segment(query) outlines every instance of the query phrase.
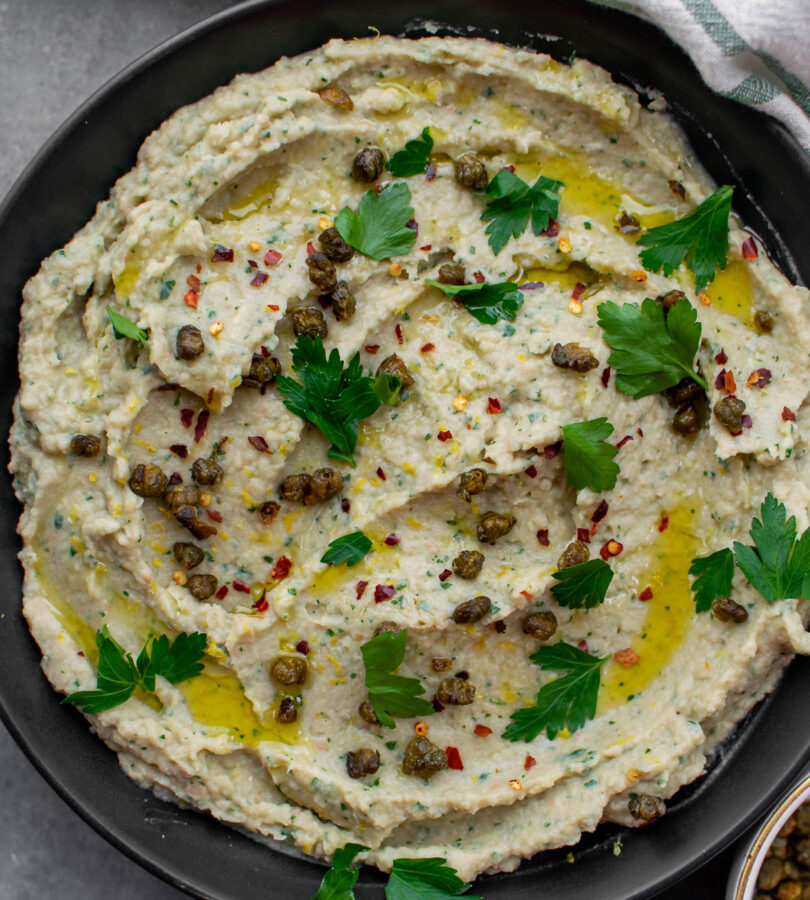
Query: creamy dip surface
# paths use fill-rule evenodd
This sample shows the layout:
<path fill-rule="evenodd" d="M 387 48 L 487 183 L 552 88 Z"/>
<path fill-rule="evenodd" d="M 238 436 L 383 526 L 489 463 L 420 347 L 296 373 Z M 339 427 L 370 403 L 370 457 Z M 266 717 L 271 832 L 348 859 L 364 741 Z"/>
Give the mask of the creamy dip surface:
<path fill-rule="evenodd" d="M 765 601 L 736 569 L 732 596 L 748 615 L 736 624 L 695 610 L 688 571 L 693 558 L 743 541 L 769 491 L 807 528 L 810 497 L 804 432 L 810 364 L 807 290 L 789 284 L 732 214 L 727 265 L 699 298 L 687 267 L 665 277 L 640 265 L 638 233 L 687 215 L 715 189 L 671 120 L 586 60 L 570 64 L 482 40 L 384 38 L 336 42 L 235 81 L 178 112 L 145 140 L 136 163 L 67 246 L 48 257 L 24 290 L 20 352 L 21 387 L 11 439 L 25 571 L 24 610 L 53 686 L 64 693 L 96 686 L 95 633 L 103 627 L 134 656 L 152 635 L 202 631 L 210 638 L 203 674 L 174 685 L 158 677 L 155 689 L 88 719 L 137 783 L 236 825 L 326 859 L 349 840 L 370 847 L 360 858 L 387 871 L 397 857 L 444 856 L 466 881 L 485 871 L 508 871 L 537 851 L 575 842 L 604 819 L 638 825 L 627 804 L 638 793 L 665 799 L 703 772 L 712 749 L 772 686 L 794 653 L 810 651 L 799 600 Z M 262 361 L 277 359 L 283 374 L 294 378 L 292 309 L 322 309 L 324 346 L 372 371 L 395 353 L 413 381 L 396 406 L 383 406 L 361 422 L 354 464 L 328 458 L 329 440 L 286 407 L 273 380 L 257 388 Z M 696 366 L 709 386 L 695 434 L 673 432 L 673 409 L 660 393 L 637 400 L 617 390 L 596 308 L 601 302 L 637 303 L 682 289 L 703 326 Z M 402 179 L 383 171 L 375 183 L 407 183 L 418 234 L 412 250 L 380 261 L 359 253 L 333 264 L 357 303 L 352 316 L 321 305 L 306 262 L 339 212 L 375 187 L 352 176 L 357 151 L 378 146 L 388 158 L 427 127 L 434 141 L 428 171 Z M 534 703 L 539 688 L 560 674 L 539 669 L 529 655 L 560 640 L 605 657 L 595 716 L 577 731 L 513 742 L 502 737 L 513 713 Z M 407 629 L 407 648 L 397 674 L 421 680 L 428 701 L 457 672 L 476 693 L 466 705 L 435 702 L 435 715 L 396 719 L 393 730 L 367 722 L 357 710 L 367 696 L 361 647 L 384 621 Z M 558 217 L 538 236 L 530 226 L 495 255 L 487 242 L 481 194 L 456 180 L 455 160 L 474 153 L 491 178 L 505 166 L 530 183 L 541 174 L 563 183 Z M 602 417 L 610 420 L 620 473 L 611 491 L 574 490 L 566 478 L 561 427 Z M 447 262 L 464 266 L 466 280 L 526 284 L 515 320 L 485 324 L 428 283 Z M 605 558 L 615 573 L 604 603 L 590 610 L 562 608 L 549 592 L 564 551 L 578 539 L 593 559 Z M 127 485 L 137 466 L 153 465 L 190 488 L 197 459 L 216 461 L 222 476 L 199 487 L 193 522 L 186 528 L 162 497 L 140 497 Z M 447 764 L 428 779 L 402 771 L 403 758 L 416 730 L 444 752 Z M 373 548 L 354 566 L 321 563 L 330 541 L 360 529 Z M 584 373 L 554 365 L 551 350 L 575 341 L 600 362 Z M 742 429 L 732 434 L 711 411 L 729 393 L 746 403 Z M 322 501 L 306 480 L 297 495 L 285 478 L 329 467 L 338 473 Z M 478 541 L 477 527 L 488 512 L 514 516 L 514 527 L 491 544 Z M 278 657 L 305 661 L 304 684 L 282 685 L 271 671 Z M 148 347 L 114 335 L 107 306 L 148 333 Z M 363 747 L 380 755 L 376 772 L 350 778 L 346 755 Z M 527 615 L 553 612 L 558 628 L 543 641 L 525 631 Z M 491 606 L 477 622 L 454 621 L 454 609 L 479 595 Z M 458 477 L 477 467 L 487 473 L 486 488 L 464 500 Z M 196 326 L 205 348 L 178 359 L 178 330 Z M 452 562 L 465 550 L 484 554 L 474 578 L 457 576 Z M 204 560 L 188 571 L 174 556 L 177 541 L 200 547 Z M 193 575 L 215 576 L 215 593 L 191 589 Z"/>

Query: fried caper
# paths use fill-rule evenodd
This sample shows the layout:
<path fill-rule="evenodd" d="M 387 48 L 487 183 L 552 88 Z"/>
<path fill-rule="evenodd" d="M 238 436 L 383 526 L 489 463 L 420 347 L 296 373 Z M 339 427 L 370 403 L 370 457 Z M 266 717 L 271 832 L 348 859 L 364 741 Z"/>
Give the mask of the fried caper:
<path fill-rule="evenodd" d="M 487 615 L 492 605 L 490 598 L 480 595 L 457 605 L 452 614 L 453 621 L 459 624 L 468 624 L 478 622 Z"/>
<path fill-rule="evenodd" d="M 588 348 L 581 347 L 577 342 L 571 342 L 564 345 L 556 343 L 552 349 L 551 358 L 553 365 L 558 368 L 571 370 L 582 373 L 587 372 L 598 366 L 599 361 Z"/>
<path fill-rule="evenodd" d="M 628 808 L 631 815 L 635 818 L 648 822 L 662 817 L 666 811 L 666 805 L 662 799 L 654 795 L 641 793 L 629 799 Z"/>
<path fill-rule="evenodd" d="M 351 259 L 355 253 L 354 248 L 345 241 L 336 228 L 333 226 L 324 230 L 318 237 L 318 241 L 320 245 L 322 253 L 330 260 L 340 262 L 345 262 Z"/>
<path fill-rule="evenodd" d="M 730 598 L 722 597 L 714 599 L 711 605 L 711 610 L 714 618 L 721 622 L 732 624 L 738 624 L 744 622 L 748 619 L 748 613 L 745 607 Z"/>
<path fill-rule="evenodd" d="M 304 335 L 313 338 L 319 337 L 323 339 L 328 335 L 328 327 L 321 309 L 317 307 L 309 306 L 305 307 L 297 307 L 291 311 L 291 315 L 293 330 L 296 336 Z"/>
<path fill-rule="evenodd" d="M 641 227 L 639 220 L 634 216 L 623 211 L 618 220 L 616 227 L 619 232 L 623 234 L 635 234 L 639 232 Z"/>
<path fill-rule="evenodd" d="M 316 251 L 306 257 L 305 261 L 309 272 L 309 279 L 322 295 L 326 295 L 334 291 L 337 285 L 337 276 L 336 269 L 332 261 L 322 252 Z"/>
<path fill-rule="evenodd" d="M 569 544 L 558 559 L 557 568 L 562 569 L 577 565 L 586 562 L 590 557 L 590 550 L 587 544 L 578 540 Z"/>
<path fill-rule="evenodd" d="M 186 586 L 189 591 L 196 599 L 203 600 L 207 600 L 214 594 L 217 589 L 218 583 L 216 576 L 209 574 L 195 574 L 188 577 Z"/>
<path fill-rule="evenodd" d="M 522 621 L 522 629 L 524 633 L 538 640 L 542 641 L 547 640 L 555 634 L 558 625 L 556 617 L 553 612 L 547 611 L 542 611 L 527 615 Z"/>
<path fill-rule="evenodd" d="M 95 456 L 99 453 L 101 446 L 101 438 L 95 435 L 77 434 L 72 437 L 70 443 L 70 450 L 73 455 L 87 457 L 91 457 Z"/>
<path fill-rule="evenodd" d="M 345 90 L 334 86 L 328 86 L 320 89 L 316 92 L 323 101 L 344 111 L 351 111 L 354 107 L 353 101 Z"/>
<path fill-rule="evenodd" d="M 402 768 L 404 774 L 429 778 L 448 766 L 447 756 L 445 751 L 435 745 L 427 738 L 417 734 L 411 739 L 406 747 Z"/>
<path fill-rule="evenodd" d="M 194 506 L 189 505 L 185 505 L 178 508 L 172 508 L 173 516 L 182 524 L 198 539 L 205 539 L 217 533 L 216 527 L 200 519 Z"/>
<path fill-rule="evenodd" d="M 199 489 L 193 485 L 176 484 L 168 486 L 164 492 L 163 497 L 164 501 L 173 513 L 182 507 L 189 506 L 193 507 L 200 502 L 201 495 Z"/>
<path fill-rule="evenodd" d="M 477 192 L 485 191 L 489 182 L 486 166 L 478 157 L 471 153 L 465 153 L 455 161 L 455 179 L 461 186 Z"/>
<path fill-rule="evenodd" d="M 722 398 L 714 405 L 714 416 L 729 432 L 734 433 L 740 432 L 742 428 L 742 419 L 746 406 L 743 400 L 733 396 Z"/>
<path fill-rule="evenodd" d="M 459 474 L 457 485 L 457 495 L 469 503 L 473 495 L 477 495 L 485 489 L 488 478 L 488 473 L 483 468 L 475 468 Z"/>
<path fill-rule="evenodd" d="M 219 482 L 224 476 L 224 472 L 222 468 L 214 459 L 210 458 L 199 458 L 194 461 L 191 471 L 191 477 L 196 483 L 204 485 L 213 485 Z"/>
<path fill-rule="evenodd" d="M 176 358 L 188 361 L 196 360 L 205 350 L 205 346 L 201 331 L 195 326 L 188 324 L 181 327 L 178 331 L 176 338 Z"/>
<path fill-rule="evenodd" d="M 480 542 L 485 543 L 495 543 L 496 540 L 509 532 L 514 526 L 516 522 L 515 516 L 510 513 L 498 513 L 493 511 L 489 511 L 484 514 L 479 521 L 477 528 L 477 537 Z"/>
<path fill-rule="evenodd" d="M 467 680 L 457 677 L 453 677 L 442 680 L 438 688 L 436 694 L 437 699 L 442 703 L 446 705 L 468 705 L 474 702 L 476 694 L 476 687 Z"/>
<path fill-rule="evenodd" d="M 402 390 L 407 390 L 415 384 L 415 380 L 411 375 L 405 364 L 396 354 L 392 354 L 383 360 L 378 367 L 376 374 L 378 375 L 382 373 L 396 376 L 400 381 L 402 385 Z"/>
<path fill-rule="evenodd" d="M 280 496 L 285 500 L 292 502 L 304 502 L 311 492 L 312 488 L 312 476 L 306 473 L 287 476 L 281 483 L 279 490 Z"/>
<path fill-rule="evenodd" d="M 158 497 L 162 495 L 169 480 L 159 467 L 150 463 L 137 465 L 133 470 L 128 481 L 129 488 L 137 495 L 143 497 Z"/>
<path fill-rule="evenodd" d="M 272 382 L 281 371 L 281 367 L 277 358 L 273 357 L 266 357 L 261 354 L 253 354 L 248 375 L 242 378 L 242 384 L 249 387 L 263 388 L 266 385 Z"/>
<path fill-rule="evenodd" d="M 466 280 L 466 271 L 463 265 L 456 263 L 446 263 L 439 267 L 436 280 L 441 284 L 450 285 L 464 285 Z"/>
<path fill-rule="evenodd" d="M 373 706 L 369 700 L 363 700 L 358 707 L 358 712 L 362 719 L 368 723 L 374 725 L 379 725 L 380 723 Z"/>
<path fill-rule="evenodd" d="M 357 750 L 348 752 L 346 758 L 346 766 L 349 777 L 356 779 L 360 778 L 366 775 L 374 774 L 378 771 L 380 763 L 380 756 L 379 751 L 364 747 L 362 747 Z"/>
<path fill-rule="evenodd" d="M 373 635 L 375 637 L 382 633 L 389 632 L 393 633 L 394 635 L 398 635 L 402 630 L 401 626 L 392 620 L 384 620 L 378 624 L 374 630 Z"/>
<path fill-rule="evenodd" d="M 344 321 L 352 317 L 356 310 L 356 300 L 350 289 L 345 281 L 338 281 L 337 285 L 331 296 L 333 313 L 337 321 Z"/>
<path fill-rule="evenodd" d="M 183 542 L 175 542 L 173 545 L 173 554 L 178 563 L 188 570 L 193 569 L 202 562 L 205 557 L 204 552 L 194 544 Z"/>
<path fill-rule="evenodd" d="M 294 698 L 290 697 L 283 697 L 280 702 L 278 710 L 276 714 L 276 721 L 282 724 L 289 724 L 294 723 L 297 719 L 297 707 Z"/>
<path fill-rule="evenodd" d="M 312 496 L 319 501 L 325 501 L 331 499 L 339 493 L 343 485 L 343 479 L 341 473 L 330 467 L 323 467 L 315 471 L 312 476 L 310 487 Z"/>
<path fill-rule="evenodd" d="M 479 575 L 482 569 L 485 558 L 483 554 L 476 550 L 463 550 L 452 561 L 452 569 L 455 575 L 462 578 L 469 579 L 474 579 Z"/>
<path fill-rule="evenodd" d="M 257 513 L 262 524 L 267 525 L 272 524 L 276 519 L 280 510 L 280 505 L 274 501 L 264 501 L 258 508 Z"/>
<path fill-rule="evenodd" d="M 678 301 L 685 298 L 686 294 L 680 290 L 671 290 L 656 297 L 656 301 L 662 306 L 665 319 L 667 317 L 669 312 Z"/>
<path fill-rule="evenodd" d="M 768 334 L 772 332 L 775 322 L 773 315 L 766 310 L 756 310 L 753 317 L 756 328 L 762 333 Z"/>
<path fill-rule="evenodd" d="M 279 656 L 273 659 L 270 665 L 270 674 L 274 680 L 281 684 L 288 685 L 299 685 L 304 683 L 307 673 L 307 662 L 303 657 Z"/>
<path fill-rule="evenodd" d="M 385 155 L 381 149 L 374 147 L 365 147 L 358 152 L 354 158 L 352 166 L 352 172 L 355 179 L 360 182 L 365 183 L 373 183 L 379 178 L 383 171 L 385 166 Z"/>
<path fill-rule="evenodd" d="M 703 388 L 693 379 L 689 377 L 685 377 L 674 386 L 662 392 L 670 406 L 676 409 L 702 395 L 704 392 Z"/>

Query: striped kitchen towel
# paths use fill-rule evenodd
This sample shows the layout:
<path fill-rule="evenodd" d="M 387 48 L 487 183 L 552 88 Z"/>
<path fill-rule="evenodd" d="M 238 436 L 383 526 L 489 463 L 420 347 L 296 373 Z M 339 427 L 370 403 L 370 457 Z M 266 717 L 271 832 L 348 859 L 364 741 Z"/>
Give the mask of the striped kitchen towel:
<path fill-rule="evenodd" d="M 706 82 L 719 93 L 760 109 L 781 120 L 809 152 L 810 150 L 810 0 L 593 0 L 601 5 L 634 13 L 656 24 L 687 50 Z"/>

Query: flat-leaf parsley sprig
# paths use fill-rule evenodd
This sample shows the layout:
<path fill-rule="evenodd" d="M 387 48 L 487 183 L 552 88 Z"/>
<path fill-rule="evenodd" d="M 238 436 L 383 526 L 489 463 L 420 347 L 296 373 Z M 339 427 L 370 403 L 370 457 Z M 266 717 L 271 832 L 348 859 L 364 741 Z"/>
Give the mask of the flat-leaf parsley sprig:
<path fill-rule="evenodd" d="M 393 717 L 404 718 L 432 715 L 435 711 L 431 703 L 419 696 L 426 692 L 418 679 L 391 674 L 403 662 L 408 632 L 404 630 L 398 634 L 383 632 L 364 643 L 361 647 L 365 668 L 365 682 L 368 692 L 368 698 L 381 724 L 394 729 Z"/>
<path fill-rule="evenodd" d="M 366 192 L 360 200 L 357 212 L 345 207 L 337 214 L 334 224 L 342 238 L 358 251 L 379 261 L 393 256 L 407 253 L 414 245 L 417 235 L 416 230 L 405 226 L 414 217 L 414 209 L 410 205 L 411 196 L 408 186 L 403 183 L 385 185 L 378 193 L 374 190 Z"/>
<path fill-rule="evenodd" d="M 564 183 L 540 175 L 532 186 L 508 169 L 504 168 L 499 171 L 491 181 L 484 195 L 488 201 L 480 219 L 489 223 L 485 229 L 492 252 L 498 254 L 512 237 L 518 238 L 525 230 L 530 220 L 533 232 L 537 236 L 547 228 L 551 217 L 557 218 L 560 198 L 560 190 Z"/>
<path fill-rule="evenodd" d="M 330 565 L 338 565 L 345 562 L 349 568 L 361 561 L 372 547 L 372 541 L 364 534 L 362 529 L 335 539 L 330 542 L 327 550 L 320 559 L 321 562 Z"/>
<path fill-rule="evenodd" d="M 697 613 L 709 611 L 715 599 L 730 597 L 734 571 L 734 557 L 731 549 L 725 548 L 703 557 L 697 557 L 693 559 L 688 574 L 694 578 L 692 589 L 694 593 L 695 608 Z"/>
<path fill-rule="evenodd" d="M 595 716 L 601 677 L 601 667 L 610 657 L 597 657 L 561 641 L 553 645 L 542 647 L 529 658 L 542 669 L 549 671 L 562 671 L 567 673 L 547 683 L 540 688 L 534 706 L 518 710 L 511 715 L 511 721 L 502 735 L 505 739 L 513 741 L 522 740 L 526 742 L 533 740 L 544 730 L 549 740 L 553 740 L 559 732 L 566 728 L 572 734 Z"/>
<path fill-rule="evenodd" d="M 657 272 L 662 269 L 665 276 L 669 276 L 684 260 L 694 274 L 696 291 L 701 291 L 714 279 L 717 267 L 722 270 L 726 268 L 729 237 L 729 218 L 734 187 L 724 184 L 690 214 L 673 222 L 649 229 L 638 239 L 638 244 L 647 248 L 640 253 L 641 264 L 652 271 Z"/>
<path fill-rule="evenodd" d="M 589 609 L 597 607 L 604 602 L 608 588 L 613 578 L 613 569 L 602 559 L 593 559 L 580 564 L 567 567 L 552 574 L 552 577 L 559 583 L 552 585 L 551 592 L 558 604 L 569 609 Z"/>
<path fill-rule="evenodd" d="M 129 338 L 139 343 L 144 349 L 149 350 L 148 335 L 146 331 L 140 328 L 134 323 L 123 315 L 117 312 L 107 305 L 106 310 L 113 328 L 113 332 L 116 339 Z"/>
<path fill-rule="evenodd" d="M 448 900 L 463 895 L 469 900 L 481 900 L 480 896 L 465 894 L 472 886 L 464 883 L 459 877 L 456 870 L 448 865 L 445 858 L 395 859 L 385 890 L 386 900 Z"/>
<path fill-rule="evenodd" d="M 165 634 L 147 641 L 136 660 L 115 641 L 105 626 L 95 634 L 99 655 L 96 690 L 72 692 L 62 701 L 82 708 L 85 713 L 94 714 L 110 709 L 127 701 L 138 687 L 149 693 L 154 693 L 156 676 L 160 675 L 175 684 L 201 674 L 203 667 L 200 661 L 205 654 L 208 640 L 204 632 L 180 633 L 171 643 Z"/>
<path fill-rule="evenodd" d="M 398 402 L 401 383 L 395 376 L 382 373 L 375 378 L 363 374 L 359 353 L 355 353 L 345 369 L 337 348 L 333 348 L 328 359 L 321 339 L 301 335 L 291 350 L 294 371 L 301 382 L 287 376 L 277 376 L 276 384 L 285 406 L 292 412 L 318 428 L 331 443 L 327 456 L 355 465 L 354 454 L 358 438 L 360 421 L 374 413 L 382 404 L 393 405 Z"/>
<path fill-rule="evenodd" d="M 604 416 L 596 419 L 562 426 L 563 440 L 563 460 L 567 478 L 570 484 L 578 490 L 588 487 L 596 493 L 611 489 L 615 486 L 620 467 L 612 460 L 617 454 L 617 448 L 606 440 L 613 433 L 614 428 Z"/>
<path fill-rule="evenodd" d="M 353 889 L 359 875 L 359 869 L 351 867 L 353 862 L 358 853 L 369 850 L 368 847 L 354 843 L 349 843 L 334 852 L 330 869 L 324 874 L 319 890 L 311 900 L 355 900 L 355 895 Z"/>
<path fill-rule="evenodd" d="M 432 279 L 426 279 L 426 283 L 438 288 L 446 295 L 458 299 L 469 313 L 481 323 L 493 325 L 500 319 L 514 321 L 524 299 L 523 295 L 516 284 L 512 282 L 457 285 L 446 285 Z"/>
<path fill-rule="evenodd" d="M 665 317 L 663 307 L 651 298 L 646 298 L 640 306 L 633 303 L 617 304 L 609 300 L 597 306 L 598 322 L 603 331 L 604 339 L 613 351 L 608 359 L 608 365 L 616 370 L 616 386 L 618 390 L 635 398 L 640 398 L 660 392 L 674 386 L 685 377 L 692 378 L 706 390 L 706 382 L 697 372 L 694 364 L 701 337 L 701 327 L 695 310 L 685 298 L 678 300 Z"/>
<path fill-rule="evenodd" d="M 420 137 L 407 141 L 404 148 L 393 154 L 386 164 L 386 168 L 394 177 L 406 177 L 420 174 L 424 172 L 429 162 L 430 154 L 434 144 L 429 127 L 424 127 Z"/>

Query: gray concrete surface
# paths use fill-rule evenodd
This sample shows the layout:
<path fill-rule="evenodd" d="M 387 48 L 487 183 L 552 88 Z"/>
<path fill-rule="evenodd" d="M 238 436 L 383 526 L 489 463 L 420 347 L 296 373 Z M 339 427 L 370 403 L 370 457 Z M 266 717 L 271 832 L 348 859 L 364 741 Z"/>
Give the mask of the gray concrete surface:
<path fill-rule="evenodd" d="M 70 112 L 120 69 L 159 42 L 208 15 L 232 5 L 226 0 L 9 0 L 0 0 L 0 198 L 4 195 L 37 149 Z M 62 802 L 27 761 L 4 728 L 0 724 L 0 900 L 179 900 L 183 895 L 135 865 L 99 837 Z M 717 900 L 721 895 L 728 863 L 728 855 L 662 896 L 660 900 Z M 604 899 L 595 885 L 594 898 Z"/>

